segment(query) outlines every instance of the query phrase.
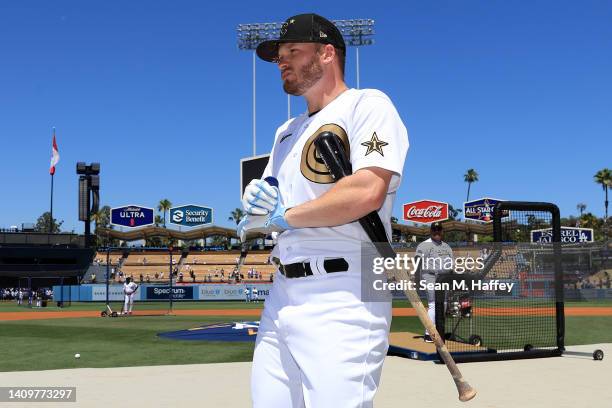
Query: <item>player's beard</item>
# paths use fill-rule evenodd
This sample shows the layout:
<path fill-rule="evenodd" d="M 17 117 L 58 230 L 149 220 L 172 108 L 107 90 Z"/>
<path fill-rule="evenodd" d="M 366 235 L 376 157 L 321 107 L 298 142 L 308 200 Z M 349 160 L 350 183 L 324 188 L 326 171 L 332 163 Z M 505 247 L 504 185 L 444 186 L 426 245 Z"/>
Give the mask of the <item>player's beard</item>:
<path fill-rule="evenodd" d="M 318 61 L 318 54 L 315 54 L 309 63 L 303 66 L 300 70 L 299 75 L 296 73 L 293 74 L 298 78 L 294 81 L 285 80 L 283 83 L 283 90 L 290 95 L 299 96 L 303 94 L 321 79 L 323 75 L 323 71 L 322 67 Z"/>

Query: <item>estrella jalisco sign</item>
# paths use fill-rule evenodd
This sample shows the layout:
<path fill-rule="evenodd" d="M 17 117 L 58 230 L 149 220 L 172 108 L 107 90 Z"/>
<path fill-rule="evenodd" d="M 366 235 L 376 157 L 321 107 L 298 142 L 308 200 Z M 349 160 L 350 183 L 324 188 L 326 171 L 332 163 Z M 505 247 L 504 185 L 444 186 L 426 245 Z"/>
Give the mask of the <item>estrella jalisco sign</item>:
<path fill-rule="evenodd" d="M 201 226 L 201 225 L 212 224 L 213 214 L 213 208 L 191 204 L 170 208 L 170 221 L 172 224 L 190 227 Z"/>
<path fill-rule="evenodd" d="M 561 227 L 561 243 L 575 243 L 594 242 L 593 229 L 588 228 Z M 552 228 L 531 231 L 531 242 L 536 243 L 552 243 Z"/>
<path fill-rule="evenodd" d="M 464 218 L 467 219 L 488 223 L 493 222 L 493 211 L 496 204 L 503 201 L 495 198 L 484 197 L 479 199 L 466 202 L 464 202 Z M 508 213 L 502 215 L 507 217 Z"/>
<path fill-rule="evenodd" d="M 154 212 L 152 208 L 145 207 L 134 205 L 130 205 L 121 207 L 111 208 L 111 224 L 114 225 L 127 227 L 131 228 L 152 225 L 154 222 Z"/>

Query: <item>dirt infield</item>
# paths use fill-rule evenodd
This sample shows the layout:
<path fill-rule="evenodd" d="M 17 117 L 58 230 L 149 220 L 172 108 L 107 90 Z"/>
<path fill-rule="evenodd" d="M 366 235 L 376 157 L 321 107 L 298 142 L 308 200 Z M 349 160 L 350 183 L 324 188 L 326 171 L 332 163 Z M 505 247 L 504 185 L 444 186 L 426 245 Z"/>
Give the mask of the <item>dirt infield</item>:
<path fill-rule="evenodd" d="M 606 358 L 602 361 L 594 361 L 587 355 L 583 357 L 568 356 L 553 358 L 473 363 L 460 365 L 462 372 L 479 393 L 475 399 L 466 404 L 458 401 L 456 390 L 445 366 L 429 362 L 390 357 L 385 358 L 380 389 L 375 399 L 376 408 L 418 407 L 475 408 L 514 408 L 518 407 L 539 408 L 572 408 L 609 406 L 612 395 L 609 378 L 612 370 L 612 359 Z M 200 406 L 238 408 L 251 406 L 250 389 L 251 362 L 232 363 L 102 368 L 83 368 L 41 371 L 0 372 L 0 383 L 6 387 L 41 386 L 74 386 L 77 391 L 77 403 L 55 403 L 26 404 L 17 402 L 3 405 L 14 407 L 73 408 L 80 406 L 91 408 L 124 407 L 163 407 Z M 612 353 L 612 344 L 573 346 L 572 351 L 590 352 L 596 348 Z"/>
<path fill-rule="evenodd" d="M 0 312 L 0 321 L 35 320 L 70 318 L 99 317 L 100 311 L 63 311 L 9 312 Z M 171 314 L 181 316 L 237 316 L 258 317 L 261 313 L 261 309 L 213 309 L 199 310 L 174 310 Z M 474 311 L 483 315 L 504 315 L 508 316 L 517 315 L 529 315 L 542 314 L 542 308 L 524 308 L 520 310 L 517 308 L 478 308 Z M 612 307 L 565 307 L 565 316 L 612 316 Z M 393 308 L 393 316 L 401 317 L 412 316 L 416 316 L 415 310 L 411 308 Z M 133 312 L 137 316 L 165 315 L 166 311 L 148 310 Z"/>

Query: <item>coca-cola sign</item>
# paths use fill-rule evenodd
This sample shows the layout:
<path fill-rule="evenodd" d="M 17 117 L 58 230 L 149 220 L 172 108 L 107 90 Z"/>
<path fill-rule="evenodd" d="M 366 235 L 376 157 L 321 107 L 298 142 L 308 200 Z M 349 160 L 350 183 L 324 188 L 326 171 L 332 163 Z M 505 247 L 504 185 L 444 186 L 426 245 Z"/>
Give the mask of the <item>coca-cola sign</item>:
<path fill-rule="evenodd" d="M 421 200 L 419 201 L 411 202 L 403 205 L 403 219 L 407 221 L 426 224 L 445 220 L 449 218 L 448 213 L 448 203 L 429 200 Z"/>

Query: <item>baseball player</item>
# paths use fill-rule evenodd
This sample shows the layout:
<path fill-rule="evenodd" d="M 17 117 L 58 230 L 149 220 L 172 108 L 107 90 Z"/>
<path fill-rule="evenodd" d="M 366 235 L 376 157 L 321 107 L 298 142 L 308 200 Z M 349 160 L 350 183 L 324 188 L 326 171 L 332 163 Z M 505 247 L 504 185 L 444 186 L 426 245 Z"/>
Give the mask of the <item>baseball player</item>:
<path fill-rule="evenodd" d="M 251 295 L 253 302 L 258 303 L 259 301 L 259 295 L 258 290 L 254 285 L 251 290 Z"/>
<path fill-rule="evenodd" d="M 250 296 L 250 291 L 248 287 L 246 286 L 245 285 L 244 292 L 245 298 L 245 302 L 249 303 L 251 299 Z"/>
<path fill-rule="evenodd" d="M 260 58 L 277 64 L 285 93 L 306 98 L 307 112 L 289 120 L 278 128 L 269 161 L 261 180 L 252 180 L 243 193 L 243 206 L 247 215 L 238 227 L 239 236 L 245 236 L 256 217 L 265 217 L 265 227 L 278 233 L 276 246 L 271 254 L 279 269 L 263 311 L 255 349 L 252 373 L 252 397 L 255 408 L 320 407 L 371 407 L 387 350 L 391 311 L 391 302 L 366 302 L 361 299 L 360 243 L 370 241 L 357 220 L 372 211 L 377 211 L 384 223 L 387 235 L 391 234 L 390 217 L 396 191 L 400 184 L 408 143 L 407 132 L 392 102 L 382 91 L 349 89 L 344 81 L 345 44 L 341 33 L 333 23 L 315 13 L 292 16 L 281 26 L 280 39 L 262 42 L 255 51 Z M 340 137 L 350 158 L 353 174 L 335 182 L 316 153 L 314 139 L 326 129 Z M 263 180 L 270 176 L 278 179 L 278 188 Z"/>
<path fill-rule="evenodd" d="M 139 286 L 134 282 L 133 282 L 131 277 L 127 277 L 123 287 L 124 297 L 124 301 L 123 314 L 125 315 L 129 314 L 131 316 L 135 294 Z"/>
<path fill-rule="evenodd" d="M 430 238 L 420 243 L 416 249 L 416 256 L 421 258 L 420 264 L 421 272 L 421 280 L 428 285 L 434 284 L 443 274 L 447 274 L 452 272 L 453 260 L 453 252 L 449 245 L 442 241 L 443 235 L 443 230 L 442 225 L 438 222 L 434 222 L 430 228 Z M 429 317 L 435 324 L 435 290 L 427 288 L 428 312 Z M 427 330 L 423 338 L 425 342 L 433 342 Z"/>

